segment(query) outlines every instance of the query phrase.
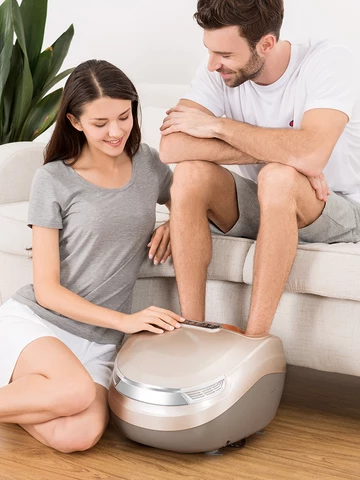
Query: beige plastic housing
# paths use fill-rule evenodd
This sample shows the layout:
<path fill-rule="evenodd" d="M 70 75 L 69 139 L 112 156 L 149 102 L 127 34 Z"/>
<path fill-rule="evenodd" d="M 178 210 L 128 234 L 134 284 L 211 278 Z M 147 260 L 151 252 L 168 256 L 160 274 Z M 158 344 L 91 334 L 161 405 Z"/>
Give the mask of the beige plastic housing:
<path fill-rule="evenodd" d="M 246 437 L 265 427 L 275 416 L 282 395 L 286 366 L 281 339 L 275 337 L 251 338 L 221 328 L 212 332 L 192 327 L 183 326 L 179 329 L 159 336 L 148 333 L 134 334 L 124 345 L 116 359 L 112 383 L 109 393 L 109 402 L 115 423 L 124 434 L 135 441 L 160 448 L 184 452 L 206 451 L 216 449 Z"/>

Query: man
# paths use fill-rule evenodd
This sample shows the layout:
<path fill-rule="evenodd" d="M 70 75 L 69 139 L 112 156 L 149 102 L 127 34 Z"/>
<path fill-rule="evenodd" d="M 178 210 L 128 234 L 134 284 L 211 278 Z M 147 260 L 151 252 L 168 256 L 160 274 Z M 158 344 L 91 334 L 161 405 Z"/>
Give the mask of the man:
<path fill-rule="evenodd" d="M 360 242 L 360 105 L 356 98 L 354 60 L 348 49 L 323 42 L 307 45 L 294 45 L 279 39 L 283 16 L 283 0 L 198 0 L 195 18 L 204 31 L 204 43 L 209 53 L 208 63 L 199 69 L 188 94 L 176 107 L 169 110 L 161 128 L 162 136 L 160 155 L 163 163 L 177 163 L 172 189 L 171 229 L 172 249 L 182 312 L 186 319 L 204 320 L 206 271 L 211 258 L 211 239 L 209 225 L 214 233 L 257 239 L 255 255 L 252 297 L 246 335 L 260 336 L 268 333 L 295 257 L 298 242 Z M 240 176 L 219 165 L 238 165 Z"/>

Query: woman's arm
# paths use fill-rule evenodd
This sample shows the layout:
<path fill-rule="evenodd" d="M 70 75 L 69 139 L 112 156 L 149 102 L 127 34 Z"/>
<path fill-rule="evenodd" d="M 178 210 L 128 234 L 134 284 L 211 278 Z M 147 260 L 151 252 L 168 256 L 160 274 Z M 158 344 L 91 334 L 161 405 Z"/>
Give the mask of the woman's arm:
<path fill-rule="evenodd" d="M 60 283 L 59 231 L 55 229 L 33 226 L 33 272 L 35 296 L 38 303 L 43 307 L 80 322 L 129 333 L 146 330 L 156 333 L 162 333 L 162 329 L 171 330 L 178 325 L 177 321 L 182 321 L 180 316 L 167 310 L 155 307 L 151 307 L 135 314 L 129 315 L 99 306 L 88 301 L 64 287 Z M 153 326 L 157 325 L 160 329 Z"/>

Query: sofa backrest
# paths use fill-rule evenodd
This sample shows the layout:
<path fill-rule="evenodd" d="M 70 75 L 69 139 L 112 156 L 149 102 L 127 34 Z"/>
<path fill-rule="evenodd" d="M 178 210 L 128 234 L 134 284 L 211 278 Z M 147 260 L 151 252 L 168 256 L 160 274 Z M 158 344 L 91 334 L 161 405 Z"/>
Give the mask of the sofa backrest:
<path fill-rule="evenodd" d="M 28 200 L 29 196 L 32 179 L 37 168 L 41 166 L 44 160 L 43 156 L 43 152 L 45 144 L 32 142 L 15 142 L 10 144 L 0 145 L 0 204 L 12 203 L 24 201 Z"/>

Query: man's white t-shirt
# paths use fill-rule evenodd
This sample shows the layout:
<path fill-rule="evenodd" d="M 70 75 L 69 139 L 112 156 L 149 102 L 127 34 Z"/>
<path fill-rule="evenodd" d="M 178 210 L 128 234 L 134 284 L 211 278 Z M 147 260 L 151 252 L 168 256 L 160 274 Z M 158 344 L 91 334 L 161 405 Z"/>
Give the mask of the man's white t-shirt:
<path fill-rule="evenodd" d="M 224 116 L 228 118 L 261 127 L 276 128 L 292 128 L 299 129 L 304 113 L 309 110 L 322 108 L 343 111 L 350 119 L 338 141 L 324 170 L 329 187 L 334 191 L 360 203 L 360 86 L 356 86 L 355 60 L 353 54 L 346 47 L 332 45 L 326 41 L 313 44 L 292 45 L 290 61 L 286 71 L 275 83 L 265 86 L 258 85 L 251 80 L 235 88 L 227 87 L 218 72 L 209 72 L 205 63 L 199 68 L 190 90 L 184 98 L 191 100 L 205 107 L 218 117 Z M 239 165 L 240 174 L 256 182 L 258 173 L 263 166 L 257 165 Z"/>

